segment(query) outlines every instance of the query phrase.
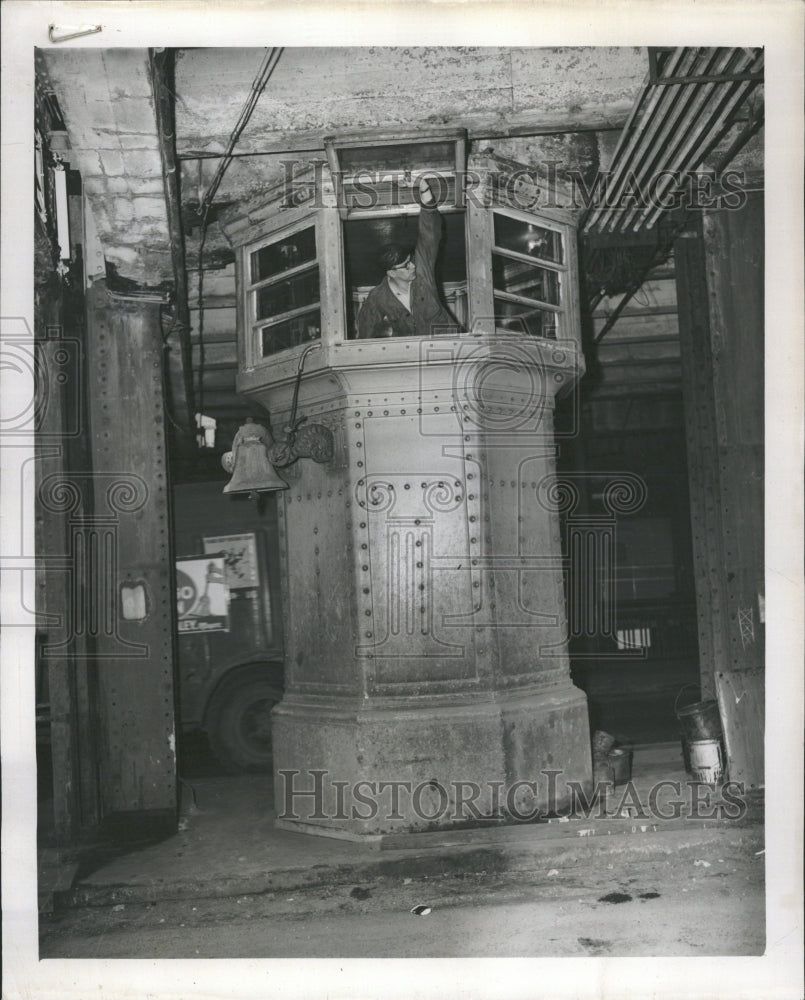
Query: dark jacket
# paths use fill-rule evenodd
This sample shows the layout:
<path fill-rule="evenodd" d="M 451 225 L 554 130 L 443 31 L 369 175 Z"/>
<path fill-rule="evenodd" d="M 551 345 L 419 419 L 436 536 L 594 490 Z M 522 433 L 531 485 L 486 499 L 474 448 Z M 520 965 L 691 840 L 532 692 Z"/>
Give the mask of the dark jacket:
<path fill-rule="evenodd" d="M 442 303 L 435 279 L 435 267 L 442 231 L 442 221 L 437 206 L 420 206 L 417 244 L 414 255 L 416 273 L 411 290 L 411 313 L 391 291 L 386 277 L 370 292 L 362 306 L 358 318 L 359 338 L 371 338 L 389 336 L 427 336 L 447 332 L 443 327 L 450 327 L 452 332 L 458 332 L 458 323 Z"/>

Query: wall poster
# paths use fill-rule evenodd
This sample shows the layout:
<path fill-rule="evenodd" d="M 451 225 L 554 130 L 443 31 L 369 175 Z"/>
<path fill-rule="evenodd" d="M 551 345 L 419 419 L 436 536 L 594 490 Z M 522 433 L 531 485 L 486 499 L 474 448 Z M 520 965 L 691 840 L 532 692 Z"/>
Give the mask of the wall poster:
<path fill-rule="evenodd" d="M 177 608 L 177 625 L 179 633 L 200 632 L 229 632 L 229 588 L 226 581 L 225 561 L 223 556 L 194 556 L 177 558 L 176 564 Z"/>

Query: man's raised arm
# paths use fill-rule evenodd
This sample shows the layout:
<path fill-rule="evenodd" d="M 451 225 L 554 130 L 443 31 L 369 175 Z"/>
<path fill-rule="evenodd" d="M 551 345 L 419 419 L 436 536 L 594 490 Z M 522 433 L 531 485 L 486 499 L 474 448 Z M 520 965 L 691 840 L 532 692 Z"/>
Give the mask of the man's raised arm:
<path fill-rule="evenodd" d="M 419 181 L 419 187 L 421 206 L 419 217 L 417 245 L 416 247 L 417 267 L 427 268 L 429 272 L 433 272 L 442 235 L 442 221 L 438 209 L 437 203 L 427 179 L 423 177 Z"/>

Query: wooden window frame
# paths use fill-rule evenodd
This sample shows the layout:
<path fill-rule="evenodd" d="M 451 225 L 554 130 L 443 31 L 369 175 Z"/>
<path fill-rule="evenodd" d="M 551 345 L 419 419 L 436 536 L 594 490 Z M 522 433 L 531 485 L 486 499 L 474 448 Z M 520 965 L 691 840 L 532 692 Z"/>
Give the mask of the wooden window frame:
<path fill-rule="evenodd" d="M 483 262 L 486 270 L 485 297 L 489 307 L 488 317 L 495 317 L 495 299 L 557 314 L 557 334 L 555 338 L 534 338 L 558 343 L 570 341 L 579 342 L 578 285 L 576 234 L 574 226 L 568 221 L 547 210 L 529 211 L 512 207 L 504 203 L 496 203 L 483 210 L 486 214 L 486 244 Z M 558 279 L 559 305 L 498 290 L 494 288 L 493 267 L 493 255 L 526 263 L 555 273 Z M 542 258 L 518 253 L 495 244 L 494 227 L 496 214 L 559 233 L 562 243 L 562 262 Z M 494 333 L 504 335 L 510 331 L 496 325 Z"/>
<path fill-rule="evenodd" d="M 278 209 L 276 214 L 255 229 L 251 239 L 239 249 L 236 269 L 238 285 L 238 324 L 244 335 L 238 338 L 240 371 L 258 370 L 296 357 L 311 343 L 329 341 L 345 324 L 345 306 L 341 290 L 343 283 L 343 269 L 339 262 L 340 238 L 337 213 L 334 209 L 324 207 L 305 207 L 294 209 Z M 314 268 L 318 267 L 319 283 L 318 310 L 321 318 L 320 335 L 317 341 L 307 341 L 267 355 L 262 354 L 261 330 L 314 309 L 314 305 L 300 307 L 274 317 L 258 319 L 256 313 L 257 295 L 261 289 Z M 316 250 L 315 259 L 283 272 L 275 278 L 252 281 L 251 256 L 256 252 L 308 228 L 313 228 Z"/>
<path fill-rule="evenodd" d="M 495 296 L 491 256 L 496 253 L 557 273 L 559 284 L 559 305 L 522 297 L 525 305 L 558 315 L 557 338 L 531 337 L 547 344 L 580 346 L 580 327 L 576 224 L 566 213 L 542 208 L 527 211 L 496 199 L 482 205 L 470 198 L 464 207 L 440 206 L 442 214 L 463 213 L 467 282 L 467 326 L 469 336 L 512 336 L 512 331 L 494 324 Z M 346 219 L 334 204 L 283 209 L 274 204 L 274 214 L 267 218 L 264 209 L 250 231 L 248 242 L 239 247 L 237 265 L 238 297 L 238 325 L 244 336 L 238 336 L 239 368 L 249 385 L 249 373 L 279 366 L 294 370 L 298 356 L 312 340 L 263 356 L 259 331 L 271 323 L 256 319 L 255 301 L 258 290 L 272 281 L 251 282 L 251 254 L 308 227 L 314 227 L 319 275 L 321 329 L 320 340 L 325 350 L 332 348 L 346 349 L 361 342 L 350 336 L 347 327 L 347 297 L 343 225 L 346 221 L 417 214 L 419 205 L 394 205 L 352 210 Z M 495 213 L 558 232 L 564 246 L 562 263 L 498 248 L 494 241 Z M 282 279 L 304 271 L 308 265 L 300 265 L 299 270 L 282 273 Z M 503 292 L 497 295 L 507 301 L 519 301 Z M 411 342 L 418 338 L 394 338 Z M 365 342 L 375 344 L 385 337 Z"/>

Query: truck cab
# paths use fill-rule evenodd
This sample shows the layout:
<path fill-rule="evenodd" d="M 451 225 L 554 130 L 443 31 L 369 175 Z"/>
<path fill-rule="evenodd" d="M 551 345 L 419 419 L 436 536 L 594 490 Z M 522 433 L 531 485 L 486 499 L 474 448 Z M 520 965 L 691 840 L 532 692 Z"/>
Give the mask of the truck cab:
<path fill-rule="evenodd" d="M 177 577 L 177 641 L 179 681 L 178 708 L 181 731 L 204 730 L 215 755 L 229 770 L 263 770 L 271 767 L 271 710 L 283 693 L 283 657 L 276 507 L 273 496 L 254 501 L 244 496 L 224 496 L 221 479 L 210 482 L 196 482 L 174 486 L 174 536 Z"/>

